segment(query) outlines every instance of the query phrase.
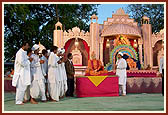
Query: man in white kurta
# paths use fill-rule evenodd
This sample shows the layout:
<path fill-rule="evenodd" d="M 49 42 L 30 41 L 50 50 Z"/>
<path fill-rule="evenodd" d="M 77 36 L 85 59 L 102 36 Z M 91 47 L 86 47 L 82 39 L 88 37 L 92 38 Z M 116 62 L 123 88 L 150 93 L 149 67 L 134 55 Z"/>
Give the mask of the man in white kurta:
<path fill-rule="evenodd" d="M 32 58 L 28 58 L 27 53 L 25 50 L 27 50 L 29 47 L 28 43 L 23 43 L 22 48 L 20 48 L 20 49 L 16 54 L 15 62 L 14 67 L 14 75 L 12 81 L 12 86 L 16 87 L 16 102 L 14 103 L 19 104 L 23 105 L 21 104 L 23 104 L 23 100 L 25 92 L 27 88 L 27 86 L 31 84 L 30 68 L 30 63 L 32 60 Z"/>
<path fill-rule="evenodd" d="M 60 75 L 58 67 L 59 63 L 60 65 L 59 59 L 60 58 L 56 55 L 57 51 L 58 48 L 55 46 L 53 46 L 51 50 L 51 51 L 48 61 L 48 88 L 50 95 L 52 99 L 52 101 L 58 102 L 59 100 L 60 88 L 60 84 L 61 78 L 60 80 Z"/>
<path fill-rule="evenodd" d="M 41 92 L 41 98 L 42 102 L 45 102 L 46 101 L 45 90 L 45 79 L 42 73 L 41 66 L 40 64 L 45 62 L 43 61 L 45 60 L 40 60 L 38 53 L 39 51 L 39 45 L 35 44 L 32 48 L 32 52 L 33 50 L 34 52 L 35 53 L 30 56 L 33 58 L 33 62 L 32 60 L 31 65 L 32 78 L 33 80 L 30 87 L 31 103 L 36 104 L 38 103 L 35 100 L 36 97 L 37 99 L 40 94 Z"/>
<path fill-rule="evenodd" d="M 67 79 L 65 67 L 64 59 L 64 55 L 65 49 L 61 48 L 58 49 L 59 57 L 62 61 L 61 65 L 60 63 L 58 67 L 59 69 L 61 81 L 60 84 L 60 97 L 63 98 L 68 88 L 67 87 Z"/>
<path fill-rule="evenodd" d="M 47 81 L 48 73 L 48 58 L 47 60 L 48 56 L 47 58 L 48 54 L 47 50 L 43 49 L 42 52 L 43 56 L 39 59 L 44 60 L 44 63 L 41 64 L 42 73 L 45 78 L 45 84 L 46 88 L 45 86 L 46 90 L 45 92 L 46 94 L 47 99 L 48 97 L 47 98 L 48 89 L 48 85 Z"/>
<path fill-rule="evenodd" d="M 126 94 L 126 82 L 127 76 L 126 71 L 127 65 L 126 60 L 122 58 L 123 55 L 120 51 L 118 54 L 118 59 L 116 63 L 116 75 L 120 76 L 119 77 L 119 94 L 123 96 L 127 95 Z"/>

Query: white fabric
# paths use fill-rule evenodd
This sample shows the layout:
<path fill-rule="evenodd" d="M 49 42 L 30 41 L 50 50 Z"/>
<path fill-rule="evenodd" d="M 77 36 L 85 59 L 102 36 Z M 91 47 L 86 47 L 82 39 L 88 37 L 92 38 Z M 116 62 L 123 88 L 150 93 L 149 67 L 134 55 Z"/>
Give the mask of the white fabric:
<path fill-rule="evenodd" d="M 23 84 L 22 79 L 18 79 L 18 81 L 16 87 L 16 98 L 15 102 L 16 104 L 20 104 L 23 103 L 24 96 L 27 86 L 28 85 Z"/>
<path fill-rule="evenodd" d="M 63 93 L 65 94 L 68 88 L 67 87 L 67 76 L 65 67 L 65 63 L 63 62 L 61 65 L 62 70 L 63 82 Z"/>
<path fill-rule="evenodd" d="M 116 75 L 120 76 L 119 77 L 119 85 L 122 85 L 123 86 L 122 90 L 123 88 L 123 93 L 126 94 L 126 85 L 127 73 L 126 72 L 127 64 L 125 59 L 122 58 L 118 60 L 117 59 L 116 66 L 117 64 Z"/>
<path fill-rule="evenodd" d="M 61 52 L 62 54 L 65 53 L 65 49 L 64 48 L 60 49 L 63 50 Z"/>
<path fill-rule="evenodd" d="M 37 44 L 34 44 L 32 48 L 32 51 L 34 51 L 38 49 L 39 48 L 41 47 Z"/>
<path fill-rule="evenodd" d="M 50 52 L 51 54 L 50 50 L 47 50 L 48 54 L 47 52 L 48 55 L 46 56 L 50 56 Z"/>
<path fill-rule="evenodd" d="M 43 57 L 42 55 L 41 60 L 45 60 L 44 61 L 43 65 L 42 63 L 41 66 L 43 76 L 46 76 L 48 73 L 48 60 L 44 55 Z"/>
<path fill-rule="evenodd" d="M 45 91 L 45 79 L 42 73 L 40 62 L 40 59 L 38 55 L 34 54 L 33 54 L 30 56 L 34 59 L 33 60 L 31 63 L 31 71 L 33 80 L 31 85 L 30 88 L 30 94 L 32 98 L 37 98 L 40 94 L 41 91 L 42 100 L 46 100 Z"/>
<path fill-rule="evenodd" d="M 58 75 L 60 76 L 58 76 L 60 79 L 60 85 L 59 88 L 60 86 L 59 92 L 60 90 L 59 94 L 61 94 L 58 96 L 63 96 L 64 94 L 64 87 L 63 80 L 63 76 L 62 63 L 60 64 L 58 64 L 58 68 L 59 74 Z M 59 61 L 62 57 L 61 56 L 57 58 L 59 58 Z M 60 51 L 61 51 L 61 50 L 60 49 Z"/>
<path fill-rule="evenodd" d="M 59 101 L 59 97 L 60 93 L 59 95 L 60 90 L 58 89 L 60 89 L 59 85 L 60 87 L 60 82 L 58 81 L 54 83 L 49 83 L 48 86 L 48 90 L 50 95 L 53 100 Z"/>
<path fill-rule="evenodd" d="M 27 52 L 25 51 L 21 48 L 16 54 L 15 62 L 14 67 L 14 73 L 12 81 L 12 86 L 16 87 L 18 80 L 21 79 L 22 83 L 22 84 L 26 85 L 30 85 L 31 83 L 30 68 L 30 61 L 28 59 Z"/>
<path fill-rule="evenodd" d="M 59 61 L 59 57 L 55 54 L 52 52 L 51 51 L 48 61 L 48 82 L 51 83 L 55 83 L 57 81 L 61 81 L 60 76 L 59 70 L 58 67 L 58 63 L 57 62 Z"/>
<path fill-rule="evenodd" d="M 61 53 L 62 52 L 61 48 L 58 48 L 57 53 Z"/>
<path fill-rule="evenodd" d="M 12 81 L 12 86 L 16 87 L 16 102 L 14 103 L 19 104 L 21 104 L 23 101 L 25 91 L 27 87 L 27 86 L 31 84 L 30 68 L 30 61 L 28 59 L 27 52 L 25 51 L 21 48 L 16 54 L 15 62 L 14 67 L 14 73 Z"/>
<path fill-rule="evenodd" d="M 58 64 L 59 58 L 57 55 L 52 52 L 51 51 L 48 61 L 48 88 L 51 98 L 57 101 L 59 101 L 60 92 L 61 86 L 61 81 L 60 72 L 59 70 L 60 64 Z"/>
<path fill-rule="evenodd" d="M 160 63 L 159 68 L 159 72 L 162 73 L 162 69 L 164 69 L 164 56 L 160 58 Z"/>
<path fill-rule="evenodd" d="M 25 100 L 29 100 L 30 98 L 30 85 L 29 85 L 26 90 L 24 96 L 24 98 Z"/>
<path fill-rule="evenodd" d="M 46 100 L 45 89 L 45 83 L 44 79 L 39 79 L 41 80 L 33 80 L 33 81 L 30 87 L 30 94 L 32 98 L 38 98 L 39 95 L 41 95 L 41 100 Z"/>
<path fill-rule="evenodd" d="M 42 73 L 41 67 L 40 60 L 39 56 L 35 54 L 33 54 L 32 53 L 31 58 L 33 58 L 33 60 L 30 65 L 31 67 L 31 72 L 34 80 L 37 80 L 44 79 L 44 77 Z"/>
<path fill-rule="evenodd" d="M 117 53 L 120 54 L 122 57 L 123 55 L 123 53 L 121 52 Z"/>
<path fill-rule="evenodd" d="M 61 98 L 64 94 L 64 84 L 63 80 L 61 81 L 60 82 L 60 91 L 59 96 L 61 96 Z"/>

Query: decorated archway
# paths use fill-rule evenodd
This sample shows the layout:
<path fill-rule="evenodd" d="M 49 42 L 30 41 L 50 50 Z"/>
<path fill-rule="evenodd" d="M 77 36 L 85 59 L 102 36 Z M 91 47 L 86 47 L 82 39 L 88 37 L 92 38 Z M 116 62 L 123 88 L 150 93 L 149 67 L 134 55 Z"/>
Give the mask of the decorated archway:
<path fill-rule="evenodd" d="M 128 45 L 119 45 L 113 49 L 110 53 L 110 64 L 109 62 L 106 66 L 106 69 L 109 71 L 113 69 L 114 67 L 114 65 L 116 61 L 116 55 L 119 53 L 117 52 L 121 52 L 126 55 L 131 57 L 132 58 L 136 59 L 137 60 L 138 60 L 138 56 L 137 53 L 133 47 Z"/>
<path fill-rule="evenodd" d="M 160 40 L 156 42 L 153 48 L 153 66 L 158 66 L 159 62 L 158 58 L 159 54 L 159 50 L 160 52 L 163 46 L 162 45 L 162 40 Z"/>
<path fill-rule="evenodd" d="M 74 65 L 77 66 L 87 66 L 89 57 L 90 48 L 85 40 L 84 40 L 80 38 L 78 38 L 78 45 L 76 48 L 75 44 L 75 40 L 77 39 L 73 38 L 69 39 L 65 44 L 64 47 L 66 52 L 65 56 L 67 57 L 67 55 L 70 51 L 73 55 L 74 53 L 74 58 L 77 58 L 73 60 L 79 59 L 79 62 L 81 58 L 82 60 L 82 64 L 76 64 L 76 62 L 74 62 Z"/>

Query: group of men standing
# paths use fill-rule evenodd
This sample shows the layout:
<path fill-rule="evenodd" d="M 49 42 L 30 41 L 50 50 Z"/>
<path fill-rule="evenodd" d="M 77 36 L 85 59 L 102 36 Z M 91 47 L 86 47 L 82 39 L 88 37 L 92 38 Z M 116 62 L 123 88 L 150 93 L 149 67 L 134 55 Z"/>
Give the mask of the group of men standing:
<path fill-rule="evenodd" d="M 57 102 L 66 95 L 68 97 L 73 96 L 74 88 L 74 75 L 75 73 L 72 61 L 72 57 L 73 58 L 71 53 L 68 54 L 67 58 L 69 59 L 65 60 L 64 55 L 65 51 L 63 48 L 59 48 L 56 46 L 52 46 L 51 50 L 50 51 L 50 55 L 48 55 L 48 51 L 47 50 L 43 50 L 42 52 L 42 56 L 40 58 L 39 53 L 39 46 L 38 44 L 34 44 L 32 48 L 30 50 L 28 42 L 23 42 L 22 46 L 16 54 L 14 68 L 14 75 L 12 81 L 12 86 L 16 87 L 16 104 L 22 105 L 26 102 L 30 101 L 33 104 L 37 104 L 37 103 L 36 99 L 40 97 L 42 102 L 47 102 L 45 101 L 50 100 L 56 102 Z"/>

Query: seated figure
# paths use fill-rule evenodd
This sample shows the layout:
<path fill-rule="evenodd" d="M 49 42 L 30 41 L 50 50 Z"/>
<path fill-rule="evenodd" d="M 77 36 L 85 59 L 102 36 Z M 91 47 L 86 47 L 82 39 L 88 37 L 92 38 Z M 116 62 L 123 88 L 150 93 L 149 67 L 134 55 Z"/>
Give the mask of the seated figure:
<path fill-rule="evenodd" d="M 93 59 L 89 60 L 88 61 L 88 66 L 85 72 L 86 75 L 98 75 L 108 73 L 108 71 L 106 70 L 104 70 L 104 66 L 102 65 L 101 61 L 96 59 L 96 56 L 94 52 L 92 52 L 91 57 Z"/>
<path fill-rule="evenodd" d="M 127 62 L 130 69 L 135 68 L 136 68 L 136 62 L 134 62 L 134 61 L 129 55 L 128 59 L 126 59 Z"/>

